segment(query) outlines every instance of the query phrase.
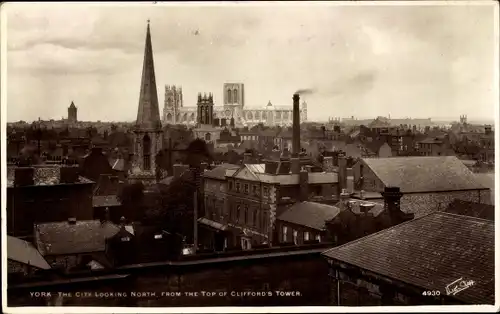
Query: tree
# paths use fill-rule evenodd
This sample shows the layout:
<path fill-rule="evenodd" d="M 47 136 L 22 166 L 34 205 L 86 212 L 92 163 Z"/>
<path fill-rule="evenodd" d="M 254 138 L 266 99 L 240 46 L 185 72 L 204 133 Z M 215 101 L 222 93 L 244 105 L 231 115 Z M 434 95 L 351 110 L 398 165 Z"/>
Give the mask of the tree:
<path fill-rule="evenodd" d="M 144 209 L 144 190 L 145 188 L 142 182 L 135 182 L 137 183 L 128 184 L 124 185 L 118 194 L 118 199 L 120 200 L 124 210 L 130 217 L 125 218 L 134 220 L 142 217 L 142 213 Z"/>

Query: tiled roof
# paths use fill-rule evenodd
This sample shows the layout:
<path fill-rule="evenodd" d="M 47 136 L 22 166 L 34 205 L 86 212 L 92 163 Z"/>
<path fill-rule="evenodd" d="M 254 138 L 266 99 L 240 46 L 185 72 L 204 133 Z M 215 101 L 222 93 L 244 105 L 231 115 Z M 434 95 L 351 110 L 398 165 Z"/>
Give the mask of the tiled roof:
<path fill-rule="evenodd" d="M 494 304 L 494 225 L 492 221 L 440 212 L 436 212 L 418 219 L 413 220 L 351 242 L 324 252 L 324 256 L 394 279 L 428 290 L 440 290 L 442 295 L 446 294 L 445 287 L 460 278 L 467 281 L 473 280 L 475 284 L 457 294 L 454 297 L 472 304 Z"/>
<path fill-rule="evenodd" d="M 381 158 L 364 158 L 363 160 L 366 164 L 384 184 L 386 186 L 400 187 L 402 193 L 423 192 L 456 191 L 465 190 L 488 189 L 477 181 L 474 175 L 460 160 L 453 156 L 445 157 L 403 157 Z"/>
<path fill-rule="evenodd" d="M 300 202 L 293 205 L 280 215 L 277 219 L 295 224 L 304 226 L 318 230 L 323 230 L 325 227 L 325 222 L 329 221 L 336 217 L 340 213 L 340 209 L 334 206 L 311 202 Z"/>
<path fill-rule="evenodd" d="M 11 236 L 7 236 L 7 251 L 8 259 L 24 264 L 46 270 L 51 268 L 50 266 L 43 257 L 40 253 L 32 244 L 28 242 Z"/>
<path fill-rule="evenodd" d="M 55 185 L 60 184 L 60 165 L 45 165 L 41 166 L 34 166 L 34 185 Z M 15 166 L 11 167 L 7 167 L 7 187 L 14 187 L 15 171 Z M 77 183 L 83 184 L 94 183 L 90 180 L 79 175 Z"/>
<path fill-rule="evenodd" d="M 450 213 L 485 219 L 489 220 L 494 221 L 494 216 L 495 206 L 493 205 L 484 204 L 466 201 L 456 199 L 451 202 L 445 211 Z"/>
<path fill-rule="evenodd" d="M 227 163 L 222 163 L 224 164 L 219 165 L 213 169 L 204 172 L 203 176 L 208 178 L 212 178 L 216 179 L 223 180 L 225 179 L 226 171 L 227 170 L 235 169 L 234 170 L 241 168 L 239 167 L 241 166 Z"/>
<path fill-rule="evenodd" d="M 102 223 L 98 220 L 89 220 L 85 221 L 77 221 L 73 224 L 66 222 L 43 223 L 35 226 L 35 237 L 37 246 L 42 255 L 64 255 L 82 253 L 89 253 L 103 251 L 105 250 L 105 239 L 111 237 L 117 233 L 120 229 L 117 225 L 109 222 Z"/>
<path fill-rule="evenodd" d="M 118 199 L 117 195 L 104 195 L 102 196 L 93 196 L 93 207 L 105 207 L 120 206 L 121 204 L 120 200 Z"/>

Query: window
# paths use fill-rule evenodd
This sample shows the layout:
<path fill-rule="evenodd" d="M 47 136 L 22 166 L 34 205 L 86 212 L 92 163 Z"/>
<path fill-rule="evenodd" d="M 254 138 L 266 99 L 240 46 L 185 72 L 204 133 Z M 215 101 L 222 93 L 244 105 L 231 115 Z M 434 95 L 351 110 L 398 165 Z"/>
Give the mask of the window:
<path fill-rule="evenodd" d="M 154 237 L 154 239 L 162 239 L 163 238 L 161 234 L 156 234 Z"/>
<path fill-rule="evenodd" d="M 318 233 L 318 235 L 316 235 L 315 239 L 319 242 L 321 242 L 321 237 Z"/>
<path fill-rule="evenodd" d="M 234 103 L 238 103 L 239 102 L 238 99 L 238 93 L 237 89 L 234 89 L 233 92 L 233 101 Z"/>
<path fill-rule="evenodd" d="M 304 241 L 309 241 L 310 236 L 309 232 L 305 231 L 307 232 L 304 232 Z"/>
<path fill-rule="evenodd" d="M 146 134 L 143 139 L 143 169 L 147 171 L 151 169 L 151 160 L 150 156 L 151 152 L 151 142 L 150 137 Z"/>
<path fill-rule="evenodd" d="M 121 240 L 123 242 L 129 242 L 130 241 L 130 237 L 122 237 Z"/>
<path fill-rule="evenodd" d="M 295 245 L 297 245 L 298 231 L 294 230 L 293 231 L 293 241 Z"/>
<path fill-rule="evenodd" d="M 257 227 L 257 223 L 258 219 L 257 220 L 258 210 L 254 210 L 253 213 L 253 226 Z"/>
<path fill-rule="evenodd" d="M 269 191 L 268 187 L 264 187 L 263 189 L 263 193 L 265 197 L 269 196 Z"/>
<path fill-rule="evenodd" d="M 283 242 L 286 242 L 287 240 L 287 234 L 288 228 L 285 226 L 283 226 L 282 229 L 282 238 Z"/>
<path fill-rule="evenodd" d="M 239 192 L 240 190 L 240 183 L 236 183 L 236 192 Z"/>
<path fill-rule="evenodd" d="M 238 224 L 240 216 L 240 212 L 241 206 L 239 205 L 237 205 L 236 210 L 236 221 Z"/>
<path fill-rule="evenodd" d="M 248 208 L 249 207 L 245 206 L 244 213 L 244 224 L 247 224 L 248 222 Z"/>
<path fill-rule="evenodd" d="M 244 193 L 247 194 L 248 194 L 249 190 L 249 186 L 250 185 L 246 184 L 244 186 Z"/>
<path fill-rule="evenodd" d="M 233 182 L 231 181 L 229 181 L 229 190 L 231 191 L 233 188 Z"/>
<path fill-rule="evenodd" d="M 255 186 L 252 186 L 252 191 L 254 195 L 258 195 L 257 190 L 257 186 L 253 185 Z"/>
<path fill-rule="evenodd" d="M 228 103 L 232 103 L 232 95 L 231 90 L 227 90 L 227 99 Z"/>

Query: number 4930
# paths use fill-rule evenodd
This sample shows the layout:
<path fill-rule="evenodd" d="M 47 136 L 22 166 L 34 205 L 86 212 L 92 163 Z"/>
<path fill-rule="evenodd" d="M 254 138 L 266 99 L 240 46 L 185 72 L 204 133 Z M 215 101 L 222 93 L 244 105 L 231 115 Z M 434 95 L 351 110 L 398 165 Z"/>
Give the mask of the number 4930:
<path fill-rule="evenodd" d="M 424 296 L 438 296 L 440 295 L 440 291 L 438 290 L 434 290 L 430 291 L 425 291 L 421 294 Z"/>

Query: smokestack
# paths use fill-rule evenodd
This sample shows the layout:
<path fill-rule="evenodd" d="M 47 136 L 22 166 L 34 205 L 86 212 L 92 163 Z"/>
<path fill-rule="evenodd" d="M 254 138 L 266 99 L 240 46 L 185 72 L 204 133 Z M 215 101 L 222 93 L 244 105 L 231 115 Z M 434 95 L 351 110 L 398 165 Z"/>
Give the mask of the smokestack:
<path fill-rule="evenodd" d="M 300 191 L 299 194 L 299 199 L 301 202 L 306 201 L 308 201 L 309 194 L 308 187 L 309 186 L 308 179 L 308 175 L 309 175 L 306 169 L 302 168 L 299 173 L 299 187 Z"/>
<path fill-rule="evenodd" d="M 338 159 L 338 176 L 339 186 L 340 190 L 347 189 L 347 161 L 345 155 L 341 154 L 339 154 Z"/>
<path fill-rule="evenodd" d="M 300 97 L 298 93 L 293 94 L 293 130 L 292 151 L 292 156 L 295 157 L 299 157 L 300 149 Z"/>

